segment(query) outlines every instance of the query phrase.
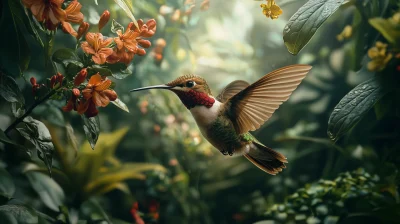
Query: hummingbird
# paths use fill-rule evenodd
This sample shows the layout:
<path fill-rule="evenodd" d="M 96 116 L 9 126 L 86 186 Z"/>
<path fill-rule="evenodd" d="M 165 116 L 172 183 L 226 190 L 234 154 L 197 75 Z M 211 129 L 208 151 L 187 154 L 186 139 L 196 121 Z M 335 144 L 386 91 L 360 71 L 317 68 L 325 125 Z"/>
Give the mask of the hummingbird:
<path fill-rule="evenodd" d="M 268 120 L 283 102 L 285 102 L 305 77 L 312 67 L 308 65 L 297 64 L 284 67 L 273 71 L 267 74 L 251 85 L 247 82 L 242 80 L 237 80 L 230 83 L 222 90 L 220 94 L 214 97 L 205 79 L 196 75 L 184 75 L 166 84 L 145 87 L 129 90 L 132 92 L 153 89 L 162 89 L 169 90 L 175 93 L 193 116 L 203 136 L 217 149 L 224 155 L 242 155 L 259 168 L 269 174 L 274 175 L 282 171 L 286 167 L 287 159 L 284 155 L 264 145 L 253 136 L 249 132 L 257 129 Z"/>

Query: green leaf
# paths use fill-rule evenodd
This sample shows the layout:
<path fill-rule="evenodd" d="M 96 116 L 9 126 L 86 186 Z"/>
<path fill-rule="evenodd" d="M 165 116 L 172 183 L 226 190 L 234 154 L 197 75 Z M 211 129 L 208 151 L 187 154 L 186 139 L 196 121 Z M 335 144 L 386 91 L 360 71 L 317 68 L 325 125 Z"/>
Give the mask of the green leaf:
<path fill-rule="evenodd" d="M 93 75 L 97 73 L 100 73 L 100 75 L 105 76 L 112 76 L 112 71 L 110 69 L 102 67 L 98 65 L 94 65 L 92 66 L 87 68 L 88 72 L 89 77 L 90 76 Z"/>
<path fill-rule="evenodd" d="M 25 110 L 23 106 L 24 105 L 16 102 L 12 102 L 14 103 L 11 103 L 11 108 L 13 115 L 17 118 L 21 117 L 25 112 Z"/>
<path fill-rule="evenodd" d="M 334 142 L 338 139 L 348 131 L 360 121 L 363 117 L 375 104 L 378 100 L 388 92 L 388 88 L 384 88 L 376 76 L 368 81 L 362 83 L 357 86 L 352 90 L 344 97 L 342 99 L 334 109 L 329 119 L 328 124 L 328 135 Z"/>
<path fill-rule="evenodd" d="M 3 44 L 2 51 L 0 58 L 1 64 L 6 66 L 5 69 L 12 71 L 17 67 L 19 73 L 27 69 L 30 61 L 30 51 L 29 46 L 20 28 L 25 26 L 24 21 L 25 14 L 23 9 L 19 1 L 11 0 L 7 1 L 3 1 L 2 14 L 0 21 L 0 27 L 2 31 L 7 31 L 7 43 Z"/>
<path fill-rule="evenodd" d="M 1 178 L 0 185 L 0 196 L 2 196 L 8 199 L 11 199 L 14 194 L 15 190 L 15 185 L 11 176 L 4 168 L 0 168 L 0 180 Z"/>
<path fill-rule="evenodd" d="M 122 33 L 124 33 L 124 27 L 113 19 L 112 22 L 111 28 L 111 32 L 116 33 L 117 33 L 118 30 L 121 30 Z"/>
<path fill-rule="evenodd" d="M 39 157 L 46 165 L 50 175 L 51 175 L 52 161 L 53 154 L 54 150 L 54 145 L 53 145 L 51 136 L 46 126 L 41 122 L 32 118 L 29 116 L 24 119 L 25 128 L 16 128 L 22 136 L 33 144 L 37 148 Z"/>
<path fill-rule="evenodd" d="M 92 149 L 94 150 L 94 148 L 98 139 L 100 131 L 100 121 L 98 117 L 98 116 L 88 118 L 84 115 L 81 116 L 84 123 L 83 126 L 84 131 L 87 139 Z"/>
<path fill-rule="evenodd" d="M 117 71 L 118 72 L 113 72 L 112 75 L 114 78 L 119 79 L 119 80 L 124 79 L 129 76 L 132 75 L 132 71 L 131 70 L 127 68 L 128 69 Z"/>
<path fill-rule="evenodd" d="M 290 53 L 295 55 L 299 53 L 302 48 L 306 45 L 318 29 L 326 20 L 329 17 L 335 12 L 344 1 L 345 0 L 309 0 L 306 4 L 301 7 L 289 20 L 283 32 L 283 37 L 285 44 L 287 48 Z"/>
<path fill-rule="evenodd" d="M 37 224 L 38 222 L 38 217 L 36 211 L 31 208 L 28 207 L 23 205 L 2 205 L 4 206 L 0 206 L 0 220 L 6 220 L 9 222 L 1 222 L 4 223 L 14 223 L 33 224 Z"/>
<path fill-rule="evenodd" d="M 88 183 L 85 187 L 85 192 L 90 192 L 97 188 L 102 186 L 127 180 L 128 179 L 137 179 L 142 180 L 146 178 L 143 172 L 150 171 L 155 171 L 166 172 L 166 170 L 163 166 L 158 164 L 144 163 L 125 163 L 123 165 L 100 174 L 91 182 Z"/>
<path fill-rule="evenodd" d="M 54 211 L 59 211 L 59 207 L 64 203 L 65 197 L 64 193 L 62 189 L 53 179 L 46 175 L 42 173 L 33 171 L 29 171 L 25 173 L 27 177 L 33 188 L 37 193 L 41 199 L 44 204 L 49 208 Z"/>
<path fill-rule="evenodd" d="M 394 22 L 389 19 L 384 19 L 379 17 L 377 18 L 373 18 L 368 20 L 371 26 L 372 26 L 382 34 L 389 43 L 396 44 L 400 39 L 400 26 L 398 25 Z"/>
<path fill-rule="evenodd" d="M 134 23 L 135 26 L 138 27 L 138 24 L 133 14 L 133 8 L 132 1 L 126 0 L 114 0 L 124 11 L 127 15 Z"/>
<path fill-rule="evenodd" d="M 129 110 L 125 103 L 123 102 L 118 98 L 114 101 L 111 101 L 112 103 L 121 109 L 129 113 Z"/>
<path fill-rule="evenodd" d="M 80 61 L 72 60 L 65 60 L 63 64 L 66 72 L 66 76 L 70 78 L 74 77 L 84 66 Z"/>
<path fill-rule="evenodd" d="M 26 151 L 26 150 L 23 146 L 18 144 L 12 140 L 8 138 L 4 132 L 0 130 L 0 142 L 6 144 L 14 146 L 22 150 Z"/>
<path fill-rule="evenodd" d="M 11 103 L 19 103 L 24 104 L 25 100 L 23 95 L 15 81 L 12 77 L 8 76 L 3 73 L 0 73 L 0 81 L 1 79 L 0 86 L 0 95 L 7 101 Z"/>
<path fill-rule="evenodd" d="M 52 60 L 58 63 L 64 63 L 65 60 L 68 60 L 79 61 L 79 57 L 77 55 L 74 50 L 67 48 L 61 48 L 63 49 L 59 49 L 53 53 L 52 58 Z"/>

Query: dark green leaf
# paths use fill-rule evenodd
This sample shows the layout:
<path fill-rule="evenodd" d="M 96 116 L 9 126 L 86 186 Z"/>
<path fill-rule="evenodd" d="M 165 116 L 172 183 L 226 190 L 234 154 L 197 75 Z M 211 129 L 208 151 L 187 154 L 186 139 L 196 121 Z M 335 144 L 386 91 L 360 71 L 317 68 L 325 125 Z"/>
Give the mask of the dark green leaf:
<path fill-rule="evenodd" d="M 388 90 L 382 86 L 380 82 L 377 77 L 375 77 L 359 85 L 352 90 L 344 97 L 342 99 L 334 109 L 329 119 L 328 124 L 328 135 L 331 139 L 335 141 L 338 139 L 348 131 L 362 119 L 363 117 L 374 105 Z"/>
<path fill-rule="evenodd" d="M 111 32 L 116 33 L 117 33 L 118 30 L 121 30 L 122 33 L 124 33 L 124 27 L 113 19 L 112 22 L 111 28 Z"/>
<path fill-rule="evenodd" d="M 290 53 L 296 55 L 309 41 L 318 29 L 324 22 L 324 21 L 334 13 L 345 0 L 310 0 L 304 5 L 291 17 L 283 31 L 283 37 L 285 44 L 287 48 Z"/>
<path fill-rule="evenodd" d="M 37 149 L 39 158 L 44 162 L 47 167 L 51 176 L 52 159 L 54 150 L 54 146 L 51 140 L 52 140 L 50 133 L 46 126 L 41 122 L 32 118 L 29 116 L 24 119 L 25 128 L 17 128 L 20 134 L 34 145 Z"/>
<path fill-rule="evenodd" d="M 100 121 L 98 117 L 99 116 L 87 118 L 85 115 L 82 115 L 83 123 L 84 121 L 83 127 L 86 137 L 89 142 L 92 149 L 94 149 L 100 133 Z"/>
<path fill-rule="evenodd" d="M 97 65 L 93 65 L 92 67 L 88 67 L 88 74 L 89 76 L 93 75 L 97 73 L 100 73 L 100 75 L 105 76 L 111 76 L 113 75 L 111 70 Z"/>
<path fill-rule="evenodd" d="M 2 205 L 4 206 L 0 206 L 0 220 L 4 220 L 11 221 L 11 223 L 34 224 L 38 224 L 38 217 L 36 211 L 31 208 L 21 205 Z"/>
<path fill-rule="evenodd" d="M 11 140 L 7 137 L 3 131 L 0 131 L 0 142 L 2 142 L 2 143 L 14 146 L 20 149 L 25 151 L 25 148 L 22 146 Z"/>
<path fill-rule="evenodd" d="M 58 63 L 64 63 L 65 60 L 79 61 L 79 59 L 77 55 L 74 50 L 67 48 L 61 48 L 63 49 L 59 49 L 53 53 L 52 58 L 52 60 Z"/>
<path fill-rule="evenodd" d="M 132 71 L 129 69 L 124 69 L 126 70 L 122 70 L 115 72 L 112 73 L 112 76 L 117 79 L 123 79 L 131 75 L 132 75 Z"/>
<path fill-rule="evenodd" d="M 35 108 L 34 113 L 41 117 L 43 119 L 55 125 L 60 127 L 64 127 L 65 126 L 65 122 L 63 114 L 60 109 L 53 105 L 47 103 L 38 106 Z"/>
<path fill-rule="evenodd" d="M 7 101 L 13 103 L 19 103 L 24 104 L 25 100 L 18 86 L 13 78 L 4 74 L 5 73 L 1 73 L 0 76 L 0 95 Z"/>
<path fill-rule="evenodd" d="M 26 16 L 22 7 L 19 1 L 11 0 L 7 1 L 3 1 L 2 14 L 0 21 L 0 27 L 2 31 L 7 31 L 7 43 L 2 45 L 2 51 L 0 57 L 1 64 L 6 66 L 5 68 L 10 71 L 14 72 L 18 71 L 19 73 L 27 69 L 30 59 L 30 51 L 29 46 L 20 27 L 25 27 L 24 20 L 24 16 Z M 16 67 L 19 70 L 15 70 Z"/>
<path fill-rule="evenodd" d="M 40 197 L 42 201 L 46 206 L 54 211 L 59 211 L 59 207 L 64 203 L 65 197 L 64 193 L 62 189 L 53 179 L 46 175 L 42 173 L 33 171 L 27 171 L 26 175 L 33 188 L 37 193 Z"/>
<path fill-rule="evenodd" d="M 15 190 L 15 186 L 13 180 L 11 176 L 4 168 L 0 168 L 0 196 L 6 197 L 8 199 L 12 198 L 12 197 L 14 194 Z"/>
<path fill-rule="evenodd" d="M 66 76 L 71 78 L 75 76 L 84 66 L 80 61 L 72 60 L 65 60 L 63 64 L 64 64 L 66 73 Z"/>
<path fill-rule="evenodd" d="M 44 45 L 38 32 L 36 28 L 37 27 L 33 20 L 31 11 L 26 8 L 24 8 L 25 12 L 25 16 L 23 16 L 24 23 L 27 30 L 33 37 L 37 40 L 41 47 L 44 47 Z"/>

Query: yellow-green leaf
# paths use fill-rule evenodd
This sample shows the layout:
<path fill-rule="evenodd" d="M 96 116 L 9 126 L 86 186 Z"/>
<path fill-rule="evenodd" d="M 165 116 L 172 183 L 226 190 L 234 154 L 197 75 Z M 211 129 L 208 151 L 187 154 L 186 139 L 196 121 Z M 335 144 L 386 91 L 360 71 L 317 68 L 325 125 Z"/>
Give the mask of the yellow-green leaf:
<path fill-rule="evenodd" d="M 137 21 L 134 16 L 133 13 L 133 8 L 132 1 L 126 0 L 114 0 L 125 12 L 129 18 L 133 21 L 135 26 L 139 28 L 138 25 Z"/>

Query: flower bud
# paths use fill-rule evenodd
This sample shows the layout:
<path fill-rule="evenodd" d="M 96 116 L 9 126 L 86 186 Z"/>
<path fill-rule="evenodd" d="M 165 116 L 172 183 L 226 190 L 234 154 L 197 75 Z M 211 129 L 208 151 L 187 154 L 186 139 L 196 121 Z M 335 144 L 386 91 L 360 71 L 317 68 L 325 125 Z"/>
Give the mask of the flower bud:
<path fill-rule="evenodd" d="M 144 48 L 149 48 L 151 46 L 151 42 L 148 40 L 143 39 L 139 39 L 138 41 L 137 39 L 138 44 Z"/>
<path fill-rule="evenodd" d="M 166 39 L 161 38 L 157 39 L 156 43 L 157 47 L 161 47 L 164 48 L 166 45 L 166 41 L 164 40 Z"/>
<path fill-rule="evenodd" d="M 55 75 L 51 77 L 50 82 L 50 88 L 53 88 L 57 78 L 56 77 Z"/>
<path fill-rule="evenodd" d="M 99 21 L 98 25 L 99 33 L 103 27 L 107 24 L 110 18 L 110 12 L 107 10 L 105 10 L 101 16 Z"/>
<path fill-rule="evenodd" d="M 77 86 L 78 86 L 85 81 L 87 74 L 87 69 L 85 68 L 83 68 L 76 76 L 74 80 L 74 85 Z"/>
<path fill-rule="evenodd" d="M 61 73 L 57 73 L 56 76 L 56 80 L 59 84 L 60 83 L 61 86 L 64 77 Z"/>
<path fill-rule="evenodd" d="M 110 89 L 107 89 L 102 92 L 108 97 L 110 101 L 114 101 L 118 98 L 117 94 L 114 90 Z"/>
<path fill-rule="evenodd" d="M 72 91 L 73 95 L 77 97 L 80 95 L 80 90 L 76 88 L 73 88 Z"/>
<path fill-rule="evenodd" d="M 147 53 L 146 52 L 143 48 L 138 48 L 136 52 L 136 54 L 140 56 L 143 56 Z"/>
<path fill-rule="evenodd" d="M 37 81 L 36 78 L 32 77 L 31 76 L 30 81 L 31 85 L 34 86 L 35 86 Z"/>
<path fill-rule="evenodd" d="M 82 22 L 80 26 L 79 26 L 77 34 L 76 39 L 79 39 L 88 31 L 89 27 L 89 23 L 85 22 L 83 22 L 83 24 Z"/>

